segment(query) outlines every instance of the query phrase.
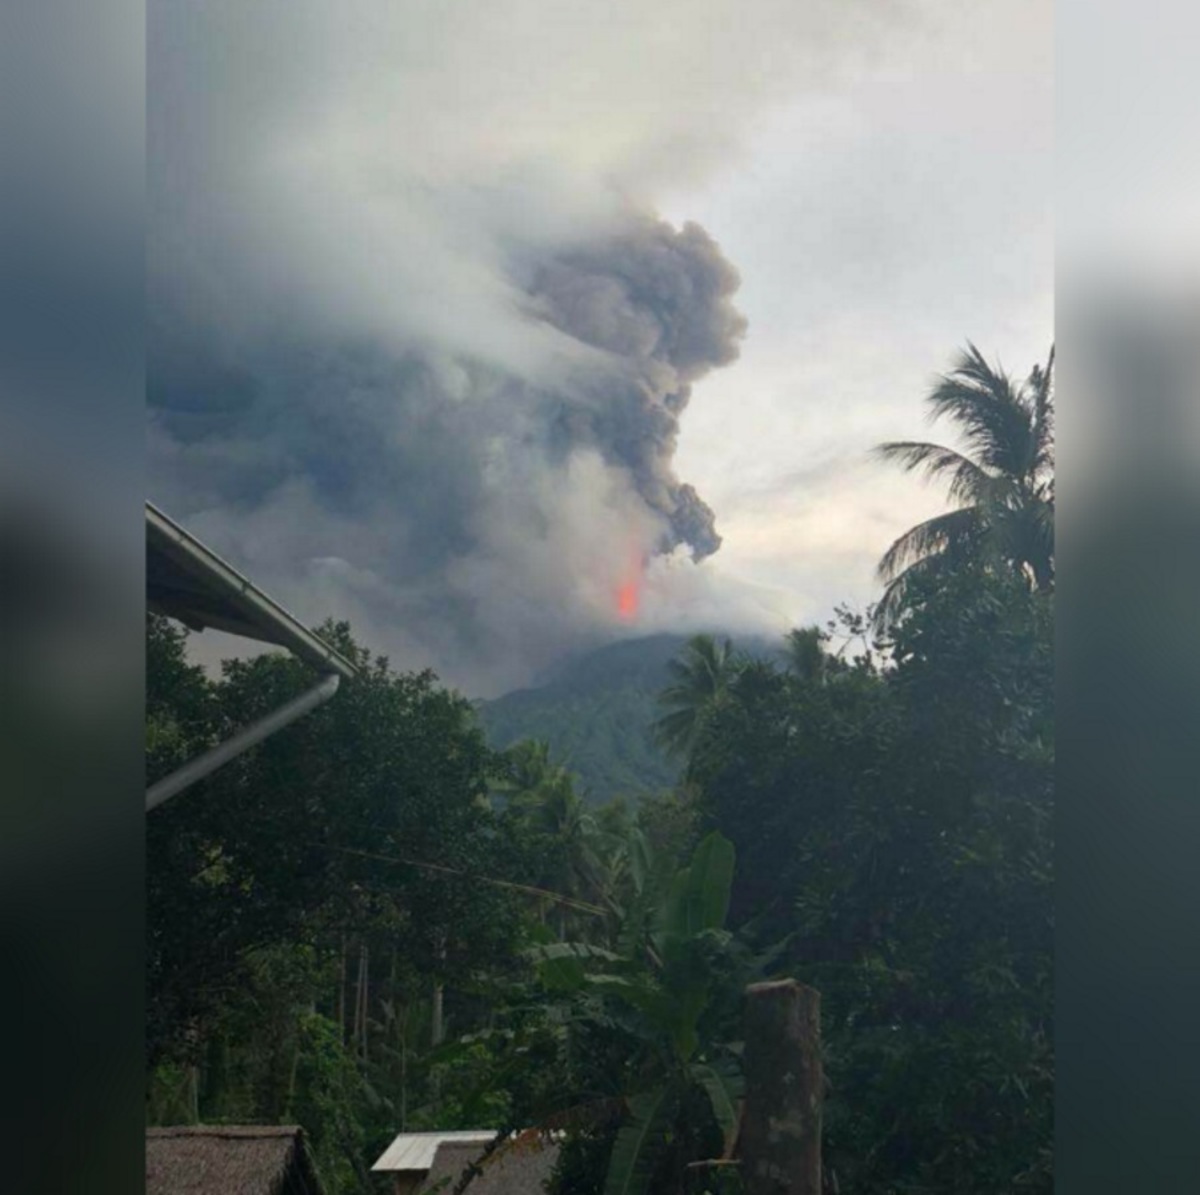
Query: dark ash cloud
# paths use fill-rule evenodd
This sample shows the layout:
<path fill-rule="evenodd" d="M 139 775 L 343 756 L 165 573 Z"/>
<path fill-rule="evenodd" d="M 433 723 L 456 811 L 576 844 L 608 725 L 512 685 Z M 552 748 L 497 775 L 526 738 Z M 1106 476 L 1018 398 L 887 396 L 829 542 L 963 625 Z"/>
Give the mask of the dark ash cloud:
<path fill-rule="evenodd" d="M 527 679 L 562 652 L 610 628 L 615 620 L 606 589 L 619 585 L 631 560 L 684 547 L 698 560 L 720 547 L 711 509 L 672 469 L 679 425 L 697 379 L 734 359 L 746 324 L 733 305 L 738 275 L 704 231 L 693 224 L 678 230 L 644 213 L 628 213 L 606 235 L 572 245 L 515 248 L 504 267 L 519 321 L 547 336 L 548 350 L 526 371 L 471 354 L 469 326 L 453 350 L 308 322 L 257 321 L 249 328 L 217 311 L 193 321 L 195 276 L 160 259 L 149 359 L 151 474 L 155 496 L 307 616 L 348 615 L 373 644 L 408 664 L 432 664 L 466 686 L 484 690 Z"/>
<path fill-rule="evenodd" d="M 725 164 L 763 108 L 838 74 L 886 32 L 877 0 L 742 3 L 727 0 L 674 0 L 652 9 L 630 0 L 600 7 L 531 5 L 521 0 L 407 5 L 371 0 L 336 6 L 314 0 L 208 0 L 201 6 L 153 0 L 147 11 L 149 494 L 307 620 L 348 617 L 367 642 L 406 666 L 430 666 L 480 696 L 527 680 L 562 653 L 615 633 L 616 593 L 645 563 L 662 584 L 654 608 L 673 617 L 747 604 L 718 587 L 703 561 L 721 546 L 712 509 L 675 468 L 677 438 L 698 381 L 734 360 L 745 325 L 734 304 L 738 274 L 700 226 L 663 223 L 646 197 L 680 192 Z"/>
<path fill-rule="evenodd" d="M 661 552 L 686 544 L 697 560 L 713 553 L 721 546 L 712 511 L 691 486 L 677 480 L 672 469 L 680 419 L 690 399 L 692 384 L 711 369 L 734 361 L 747 324 L 730 301 L 739 283 L 738 274 L 704 230 L 691 223 L 678 232 L 663 222 L 643 217 L 620 235 L 562 253 L 534 271 L 531 289 L 539 313 L 551 324 L 581 341 L 615 356 L 632 374 L 625 386 L 602 380 L 596 401 L 564 407 L 559 421 L 568 445 L 595 445 L 607 462 L 627 467 L 642 498 L 669 521 L 669 532 L 660 543 Z"/>

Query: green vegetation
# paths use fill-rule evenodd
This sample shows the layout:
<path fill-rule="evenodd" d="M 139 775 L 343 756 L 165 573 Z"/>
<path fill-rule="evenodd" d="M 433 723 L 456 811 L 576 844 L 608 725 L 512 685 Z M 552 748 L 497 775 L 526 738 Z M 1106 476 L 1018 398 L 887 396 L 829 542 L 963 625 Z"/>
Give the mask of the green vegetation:
<path fill-rule="evenodd" d="M 519 691 L 479 705 L 479 717 L 491 743 L 501 750 L 523 740 L 543 741 L 571 771 L 582 794 L 593 804 L 620 795 L 638 795 L 671 789 L 678 778 L 679 767 L 659 747 L 649 729 L 657 713 L 657 697 L 666 682 L 668 665 L 684 641 L 684 637 L 665 635 L 607 646 L 568 663 L 546 686 Z"/>
<path fill-rule="evenodd" d="M 821 990 L 829 1076 L 825 1160 L 844 1190 L 979 1192 L 1049 1189 L 1052 1098 L 1052 665 L 1050 600 L 999 578 L 966 574 L 929 593 L 897 626 L 886 665 L 867 655 L 828 663 L 824 678 L 807 679 L 768 667 L 747 667 L 735 682 L 689 762 L 705 817 L 734 841 L 740 860 L 731 916 L 752 946 L 786 943 L 778 965 Z"/>
<path fill-rule="evenodd" d="M 659 695 L 659 704 L 665 711 L 654 724 L 653 730 L 658 741 L 671 755 L 687 759 L 704 733 L 709 715 L 725 698 L 738 669 L 738 662 L 729 639 L 721 639 L 702 633 L 689 640 L 680 656 L 669 664 L 671 683 Z"/>
<path fill-rule="evenodd" d="M 149 816 L 149 1120 L 299 1121 L 333 1195 L 377 1190 L 367 1167 L 398 1130 L 531 1127 L 566 1131 L 556 1189 L 578 1195 L 736 1190 L 736 1170 L 692 1166 L 728 1155 L 740 1090 L 741 993 L 752 979 L 793 976 L 821 990 L 827 1092 L 824 1157 L 831 1187 L 845 1194 L 1014 1195 L 1052 1190 L 1053 990 L 1053 546 L 1041 525 L 1053 503 L 1050 366 L 1015 389 L 971 350 L 933 403 L 965 426 L 973 460 L 919 445 L 888 446 L 887 455 L 947 477 L 977 532 L 955 541 L 920 531 L 885 559 L 887 612 L 841 610 L 829 626 L 798 628 L 771 655 L 707 636 L 616 645 L 565 674 L 541 707 L 570 723 L 604 694 L 639 694 L 638 748 L 672 751 L 670 779 L 617 785 L 640 800 L 589 801 L 562 746 L 521 740 L 493 751 L 470 704 L 425 675 L 398 674 L 366 653 L 339 624 L 321 631 L 363 669 L 335 700 Z M 302 666 L 277 655 L 229 665 L 215 682 L 186 662 L 184 634 L 156 618 L 148 622 L 147 758 L 150 778 L 309 683 Z M 992 412 L 1020 408 L 1037 451 L 1005 466 Z M 519 700 L 484 707 L 494 743 Z"/>
<path fill-rule="evenodd" d="M 672 790 L 680 776 L 680 761 L 660 741 L 653 727 L 662 712 L 658 695 L 672 682 L 674 663 L 687 646 L 688 636 L 660 634 L 607 645 L 567 662 L 547 684 L 478 703 L 479 718 L 490 743 L 499 750 L 525 740 L 547 743 L 554 758 L 574 776 L 578 791 L 589 804 L 599 804 L 620 797 L 639 798 Z M 738 643 L 740 652 L 772 659 L 780 656 L 778 645 L 752 638 Z"/>
<path fill-rule="evenodd" d="M 1054 497 L 1053 350 L 1045 366 L 1035 366 L 1024 383 L 1016 384 L 1007 374 L 991 366 L 975 346 L 969 344 L 950 373 L 941 378 L 927 398 L 932 418 L 949 417 L 957 426 L 967 451 L 926 442 L 905 441 L 882 444 L 876 451 L 882 458 L 948 482 L 950 497 L 960 505 L 909 530 L 887 550 L 878 569 L 887 586 L 876 611 L 878 624 L 884 628 L 911 603 L 908 588 L 924 578 L 934 583 L 969 566 L 1015 571 L 1044 593 L 1052 586 L 1054 555 Z"/>
<path fill-rule="evenodd" d="M 750 971 L 725 923 L 734 873 L 734 849 L 727 839 L 712 832 L 696 848 L 688 864 L 673 871 L 656 866 L 644 840 L 631 839 L 629 886 L 611 950 L 585 943 L 554 943 L 535 952 L 543 987 L 558 998 L 572 1020 L 568 1038 L 588 1063 L 577 1076 L 582 1090 L 598 1089 L 610 1097 L 599 1105 L 618 1114 L 594 1120 L 589 1134 L 581 1134 L 583 1167 L 576 1152 L 571 1190 L 595 1186 L 602 1172 L 604 1195 L 631 1195 L 674 1188 L 688 1163 L 718 1156 L 734 1139 L 740 1084 L 736 1055 L 724 1037 L 736 1024 L 737 1006 Z M 587 1147 L 608 1163 L 588 1174 Z"/>

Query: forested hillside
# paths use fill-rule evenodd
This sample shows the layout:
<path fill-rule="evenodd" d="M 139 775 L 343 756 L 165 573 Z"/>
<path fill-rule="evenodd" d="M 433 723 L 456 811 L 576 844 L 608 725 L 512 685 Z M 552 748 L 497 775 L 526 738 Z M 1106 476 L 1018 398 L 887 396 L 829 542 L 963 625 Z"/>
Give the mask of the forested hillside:
<path fill-rule="evenodd" d="M 631 797 L 667 790 L 679 779 L 679 764 L 658 745 L 651 726 L 661 713 L 657 698 L 669 681 L 668 665 L 688 641 L 686 635 L 661 634 L 613 643 L 566 662 L 546 685 L 510 693 L 494 700 L 476 704 L 489 744 L 500 750 L 524 739 L 546 742 L 553 758 L 576 776 L 582 795 L 593 804 L 621 796 Z M 747 639 L 738 643 L 745 652 L 763 657 L 779 656 L 778 648 L 764 640 Z"/>

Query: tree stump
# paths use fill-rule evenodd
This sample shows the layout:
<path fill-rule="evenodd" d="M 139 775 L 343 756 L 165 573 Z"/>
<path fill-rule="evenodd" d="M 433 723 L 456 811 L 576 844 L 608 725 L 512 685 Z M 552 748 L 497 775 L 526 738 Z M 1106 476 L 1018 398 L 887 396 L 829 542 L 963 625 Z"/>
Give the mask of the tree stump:
<path fill-rule="evenodd" d="M 746 989 L 745 1046 L 743 1064 L 746 1088 L 741 1140 L 742 1173 L 746 1195 L 821 1195 L 821 1150 L 823 1075 L 820 1053 L 819 993 L 793 980 L 752 985 Z"/>

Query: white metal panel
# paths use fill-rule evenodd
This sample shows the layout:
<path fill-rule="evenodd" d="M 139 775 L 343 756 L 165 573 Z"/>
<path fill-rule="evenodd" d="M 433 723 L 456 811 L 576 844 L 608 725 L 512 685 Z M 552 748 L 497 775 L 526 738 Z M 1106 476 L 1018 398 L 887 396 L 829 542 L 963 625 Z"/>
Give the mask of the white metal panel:
<path fill-rule="evenodd" d="M 402 1133 L 396 1137 L 372 1167 L 372 1171 L 382 1172 L 415 1171 L 427 1172 L 432 1167 L 438 1148 L 444 1143 L 452 1142 L 485 1145 L 495 1137 L 495 1131 L 462 1131 L 415 1133 Z"/>

